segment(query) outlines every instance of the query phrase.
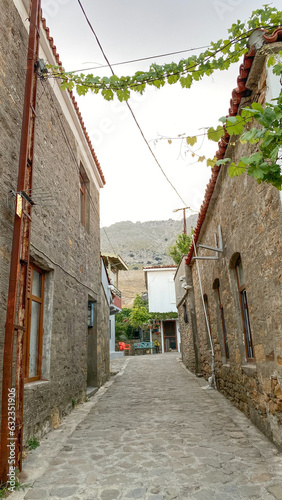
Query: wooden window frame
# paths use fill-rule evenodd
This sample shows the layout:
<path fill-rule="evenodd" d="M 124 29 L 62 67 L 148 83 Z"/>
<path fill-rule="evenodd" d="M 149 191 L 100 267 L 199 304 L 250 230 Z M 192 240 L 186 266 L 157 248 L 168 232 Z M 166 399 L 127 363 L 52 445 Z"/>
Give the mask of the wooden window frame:
<path fill-rule="evenodd" d="M 208 321 L 209 326 L 209 330 L 208 332 L 208 328 L 206 324 L 206 319 L 204 316 L 204 320 L 206 327 L 206 335 L 207 343 L 210 350 L 213 347 L 211 346 L 212 332 L 211 325 L 209 307 L 209 301 L 208 296 L 209 295 L 205 294 L 203 296 L 204 301 L 204 305 Z M 210 331 L 210 337 L 209 335 L 209 331 Z M 211 340 L 210 338 L 211 336 Z"/>
<path fill-rule="evenodd" d="M 243 331 L 244 335 L 246 356 L 247 361 L 251 362 L 255 362 L 254 354 L 254 350 L 252 337 L 250 323 L 248 306 L 247 301 L 247 295 L 246 290 L 245 283 L 240 284 L 239 269 L 239 265 L 242 264 L 241 257 L 239 257 L 236 262 L 235 267 L 238 291 L 242 323 Z M 244 294 L 246 304 L 245 307 L 245 311 L 246 317 L 244 313 L 242 300 Z M 245 325 L 245 321 L 248 321 L 249 339 L 248 339 L 246 330 Z"/>
<path fill-rule="evenodd" d="M 86 219 L 85 215 L 86 209 L 86 184 L 84 179 L 82 173 L 79 174 L 80 188 L 80 221 L 83 227 L 87 226 L 86 225 Z"/>
<path fill-rule="evenodd" d="M 188 324 L 189 322 L 189 318 L 188 316 L 187 305 L 185 301 L 182 305 L 183 311 L 183 319 L 185 324 Z"/>
<path fill-rule="evenodd" d="M 218 296 L 218 300 L 220 315 L 222 328 L 223 336 L 223 341 L 225 353 L 226 360 L 230 358 L 229 348 L 228 343 L 226 328 L 225 321 L 223 305 L 222 305 L 220 292 L 219 285 L 219 283 L 217 289 Z"/>
<path fill-rule="evenodd" d="M 27 322 L 26 329 L 25 352 L 25 377 L 24 382 L 26 383 L 41 380 L 42 376 L 42 359 L 43 337 L 43 323 L 44 301 L 45 279 L 45 274 L 44 270 L 33 264 L 30 264 L 28 280 L 27 303 Z M 36 302 L 40 304 L 40 311 L 39 320 L 38 335 L 37 360 L 37 370 L 38 374 L 33 377 L 29 377 L 29 365 L 30 343 L 31 313 L 32 314 L 32 302 Z M 42 277 L 41 282 L 41 297 L 36 296 L 32 294 L 33 270 L 34 270 L 40 273 Z"/>

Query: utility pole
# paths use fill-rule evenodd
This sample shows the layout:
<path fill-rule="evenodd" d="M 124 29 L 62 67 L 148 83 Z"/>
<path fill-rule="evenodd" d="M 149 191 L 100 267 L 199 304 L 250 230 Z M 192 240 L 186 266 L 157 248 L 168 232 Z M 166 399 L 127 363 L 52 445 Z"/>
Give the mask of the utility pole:
<path fill-rule="evenodd" d="M 183 225 L 184 223 L 183 232 L 185 234 L 187 234 L 186 223 L 186 211 L 187 209 L 191 210 L 190 207 L 184 207 L 186 208 L 181 208 L 173 210 L 174 213 L 179 211 L 182 210 L 183 210 Z"/>
<path fill-rule="evenodd" d="M 30 23 L 24 103 L 17 187 L 10 271 L 4 345 L 1 420 L 0 479 L 4 484 L 8 481 L 10 465 L 8 461 L 14 460 L 13 467 L 22 470 L 23 407 L 24 389 L 24 346 L 26 327 L 26 304 L 30 246 L 31 214 L 32 202 L 31 198 L 33 166 L 34 138 L 36 111 L 37 69 L 39 50 L 39 37 L 41 6 L 41 0 L 31 0 Z M 16 335 L 16 363 L 15 386 L 13 389 L 13 365 L 14 359 L 13 348 Z M 11 388 L 15 393 L 15 405 L 11 394 Z"/>

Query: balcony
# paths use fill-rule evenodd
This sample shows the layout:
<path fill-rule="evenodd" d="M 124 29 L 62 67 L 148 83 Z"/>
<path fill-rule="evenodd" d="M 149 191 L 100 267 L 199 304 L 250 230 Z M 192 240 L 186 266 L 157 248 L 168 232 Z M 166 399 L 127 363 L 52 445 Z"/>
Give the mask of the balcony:
<path fill-rule="evenodd" d="M 111 304 L 110 307 L 110 312 L 111 314 L 115 314 L 121 311 L 122 307 L 122 303 L 121 294 L 120 290 L 115 287 L 114 285 L 110 285 L 110 287 L 112 294 L 113 299 Z"/>

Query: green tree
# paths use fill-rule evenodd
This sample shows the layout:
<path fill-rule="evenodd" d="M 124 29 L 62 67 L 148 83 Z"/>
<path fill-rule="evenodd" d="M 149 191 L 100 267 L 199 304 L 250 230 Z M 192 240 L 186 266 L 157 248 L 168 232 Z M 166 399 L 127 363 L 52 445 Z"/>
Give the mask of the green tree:
<path fill-rule="evenodd" d="M 77 74 L 73 72 L 66 72 L 60 67 L 51 67 L 53 76 L 60 79 L 62 88 L 71 90 L 75 88 L 79 95 L 84 95 L 90 91 L 96 94 L 100 93 L 107 100 L 112 100 L 116 96 L 121 101 L 127 101 L 132 91 L 142 94 L 147 86 L 152 86 L 160 88 L 167 84 L 171 85 L 180 82 L 182 88 L 190 88 L 193 83 L 213 74 L 215 70 L 227 70 L 232 63 L 239 61 L 243 54 L 248 51 L 246 40 L 256 29 L 263 29 L 271 33 L 278 27 L 282 25 L 282 12 L 267 4 L 263 8 L 253 11 L 248 21 L 243 22 L 239 20 L 228 29 L 228 34 L 225 40 L 221 39 L 215 42 L 211 42 L 209 48 L 198 55 L 194 55 L 186 59 L 182 59 L 177 63 L 173 62 L 162 65 L 152 64 L 147 71 L 138 71 L 132 76 L 123 76 L 99 77 L 92 74 Z M 282 174 L 276 162 L 279 150 L 282 146 L 282 134 L 276 132 L 282 129 L 282 90 L 278 102 L 267 106 L 262 110 L 247 108 L 257 112 L 251 116 L 259 123 L 259 132 L 255 127 L 244 135 L 244 141 L 250 144 L 258 143 L 256 154 L 239 159 L 237 164 L 231 163 L 226 160 L 207 159 L 203 156 L 197 156 L 200 162 L 206 160 L 207 166 L 212 166 L 227 163 L 230 176 L 240 175 L 245 172 L 256 179 L 258 183 L 264 181 L 273 184 L 276 188 L 281 189 L 282 181 Z M 232 117 L 220 119 L 222 124 L 215 129 L 211 126 L 206 133 L 209 139 L 217 141 L 226 133 L 242 136 L 248 118 L 246 114 L 240 129 L 237 117 Z M 282 64 L 273 57 L 269 65 L 274 65 L 274 71 L 277 75 L 282 73 Z M 197 136 L 186 138 L 187 146 L 193 146 L 197 141 Z M 265 131 L 260 133 L 262 125 Z"/>
<path fill-rule="evenodd" d="M 179 264 L 183 256 L 183 255 L 187 254 L 190 246 L 192 242 L 193 230 L 191 227 L 191 231 L 188 235 L 184 233 L 179 234 L 174 245 L 171 245 L 168 249 L 167 253 L 174 261 L 177 265 Z"/>
<path fill-rule="evenodd" d="M 142 326 L 143 325 L 148 323 L 150 315 L 149 315 L 147 303 L 143 301 L 142 297 L 138 294 L 137 294 L 134 300 L 133 307 L 133 308 L 130 313 L 129 317 L 129 321 L 132 327 L 135 328 L 141 328 Z"/>
<path fill-rule="evenodd" d="M 129 339 L 134 337 L 135 330 L 132 326 L 129 321 L 129 317 L 132 310 L 133 309 L 127 308 L 123 308 L 122 311 L 115 316 L 115 336 L 117 341 L 125 341 Z"/>

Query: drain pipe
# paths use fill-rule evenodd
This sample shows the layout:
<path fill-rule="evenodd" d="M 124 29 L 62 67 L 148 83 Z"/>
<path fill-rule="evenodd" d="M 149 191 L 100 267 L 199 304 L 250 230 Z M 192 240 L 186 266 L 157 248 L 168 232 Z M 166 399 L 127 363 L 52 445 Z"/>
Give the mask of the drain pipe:
<path fill-rule="evenodd" d="M 211 378 L 210 376 L 208 380 L 210 385 L 206 388 L 209 389 L 216 388 L 215 377 L 215 363 L 214 350 L 209 323 L 206 309 L 205 305 L 201 279 L 200 271 L 197 256 L 196 246 L 195 241 L 193 235 L 193 240 L 196 265 L 199 281 L 200 290 L 203 306 L 206 324 L 209 338 L 210 342 L 212 359 L 211 360 Z"/>

